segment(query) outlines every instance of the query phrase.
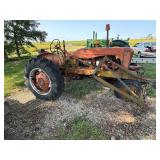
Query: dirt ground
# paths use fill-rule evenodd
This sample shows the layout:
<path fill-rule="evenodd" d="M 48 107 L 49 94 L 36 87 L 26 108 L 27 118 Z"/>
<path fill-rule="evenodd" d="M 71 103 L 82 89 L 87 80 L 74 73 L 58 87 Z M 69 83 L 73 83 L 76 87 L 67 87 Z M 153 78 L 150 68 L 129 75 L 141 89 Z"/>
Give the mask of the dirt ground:
<path fill-rule="evenodd" d="M 147 97 L 147 106 L 144 108 L 130 102 L 126 102 L 116 98 L 113 94 L 109 89 L 106 88 L 101 91 L 96 91 L 91 93 L 86 96 L 81 100 L 76 99 L 67 95 L 64 93 L 58 100 L 54 101 L 46 101 L 38 100 L 33 96 L 31 92 L 26 89 L 15 93 L 6 99 L 4 105 L 5 109 L 4 124 L 4 138 L 7 139 L 55 139 L 56 127 L 60 122 L 63 123 L 64 126 L 78 116 L 85 115 L 93 124 L 97 126 L 103 131 L 106 136 L 106 139 L 156 139 L 156 99 Z"/>

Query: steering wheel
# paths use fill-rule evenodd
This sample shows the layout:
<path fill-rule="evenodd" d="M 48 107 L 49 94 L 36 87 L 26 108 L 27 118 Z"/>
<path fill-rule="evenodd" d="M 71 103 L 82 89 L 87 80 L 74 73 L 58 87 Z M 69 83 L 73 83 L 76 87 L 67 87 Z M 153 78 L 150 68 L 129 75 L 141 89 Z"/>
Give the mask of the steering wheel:
<path fill-rule="evenodd" d="M 57 50 L 59 50 L 61 48 L 60 41 L 59 39 L 54 39 L 50 44 L 50 51 L 53 53 L 57 52 Z"/>
<path fill-rule="evenodd" d="M 65 55 L 64 51 L 61 47 L 61 43 L 59 39 L 55 39 L 51 42 L 50 47 L 50 49 L 51 53 L 62 56 L 63 57 L 65 57 Z"/>

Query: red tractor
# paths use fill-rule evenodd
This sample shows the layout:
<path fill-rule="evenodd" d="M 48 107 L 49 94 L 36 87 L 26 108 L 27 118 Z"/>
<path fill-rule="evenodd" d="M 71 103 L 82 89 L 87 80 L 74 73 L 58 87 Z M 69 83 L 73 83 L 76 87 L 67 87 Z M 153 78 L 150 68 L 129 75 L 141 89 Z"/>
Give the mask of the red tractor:
<path fill-rule="evenodd" d="M 53 40 L 50 45 L 50 53 L 42 49 L 37 57 L 29 60 L 25 67 L 25 74 L 26 84 L 35 96 L 40 99 L 50 100 L 54 100 L 61 96 L 64 89 L 64 77 L 82 77 L 86 76 L 89 77 L 93 77 L 104 85 L 112 89 L 115 93 L 117 97 L 122 98 L 126 98 L 135 102 L 139 104 L 144 104 L 142 98 L 142 84 L 146 84 L 147 80 L 143 78 L 138 76 L 137 73 L 140 68 L 141 67 L 135 64 L 131 64 L 131 60 L 133 55 L 133 50 L 129 47 L 109 47 L 108 34 L 107 35 L 107 42 L 106 47 L 85 48 L 79 49 L 73 52 L 68 52 L 65 47 L 65 41 L 61 42 L 57 39 Z M 112 79 L 116 83 L 112 84 L 107 81 Z"/>

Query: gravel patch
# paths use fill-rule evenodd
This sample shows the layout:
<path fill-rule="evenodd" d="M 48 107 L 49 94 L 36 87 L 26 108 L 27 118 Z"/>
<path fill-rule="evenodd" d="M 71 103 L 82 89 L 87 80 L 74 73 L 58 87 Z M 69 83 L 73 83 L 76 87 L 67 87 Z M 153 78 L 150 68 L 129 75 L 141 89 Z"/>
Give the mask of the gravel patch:
<path fill-rule="evenodd" d="M 155 104 L 156 99 L 147 97 L 147 103 L 148 105 L 144 108 L 130 102 L 126 102 L 116 98 L 108 88 L 106 88 L 101 91 L 97 92 L 93 92 L 82 99 L 84 100 L 79 100 L 69 96 L 64 93 L 58 100 L 54 101 L 44 101 L 35 99 L 31 92 L 26 89 L 15 94 L 7 98 L 4 105 L 6 109 L 5 108 L 4 127 L 4 139 L 55 139 L 56 129 L 57 125 L 61 124 L 66 125 L 74 119 L 75 117 L 83 115 L 91 121 L 95 125 L 101 129 L 109 139 L 156 139 L 156 109 Z"/>

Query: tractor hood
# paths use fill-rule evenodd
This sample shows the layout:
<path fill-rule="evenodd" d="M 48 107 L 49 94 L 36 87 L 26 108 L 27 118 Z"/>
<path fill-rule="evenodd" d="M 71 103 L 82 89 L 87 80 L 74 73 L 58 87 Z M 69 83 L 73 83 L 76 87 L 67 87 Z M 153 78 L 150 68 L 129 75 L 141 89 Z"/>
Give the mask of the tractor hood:
<path fill-rule="evenodd" d="M 90 49 L 83 48 L 70 53 L 70 56 L 73 58 L 85 59 L 89 59 L 99 57 L 110 55 L 114 55 L 120 57 L 125 56 L 123 55 L 129 54 L 131 57 L 133 53 L 133 50 L 131 48 L 125 47 L 112 47 L 108 48 L 104 47 L 105 48 L 88 48 Z"/>
<path fill-rule="evenodd" d="M 113 55 L 117 57 L 121 60 L 123 66 L 127 68 L 128 68 L 129 65 L 131 61 L 133 53 L 134 53 L 132 48 L 126 47 L 111 47 L 107 48 L 105 47 L 103 48 L 90 48 L 88 49 L 84 48 L 77 50 L 73 52 L 70 52 L 68 56 L 75 59 L 90 59 L 94 58 L 107 56 L 112 55 Z"/>

